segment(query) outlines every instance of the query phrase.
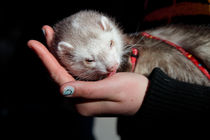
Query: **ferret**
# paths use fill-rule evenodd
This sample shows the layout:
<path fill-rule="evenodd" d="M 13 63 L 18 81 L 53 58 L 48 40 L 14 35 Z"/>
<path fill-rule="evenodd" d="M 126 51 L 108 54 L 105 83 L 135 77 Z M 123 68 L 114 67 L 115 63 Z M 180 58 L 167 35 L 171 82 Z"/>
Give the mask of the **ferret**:
<path fill-rule="evenodd" d="M 50 48 L 51 52 L 55 55 L 62 65 L 66 68 L 69 73 L 75 77 L 80 80 L 98 80 L 113 74 L 116 72 L 123 60 L 124 48 L 123 49 L 124 44 L 123 33 L 118 27 L 114 20 L 104 15 L 94 11 L 82 11 L 64 19 L 59 22 L 53 27 L 55 32 L 51 47 Z"/>
<path fill-rule="evenodd" d="M 163 41 L 147 38 L 141 35 L 141 33 L 127 34 L 121 29 L 114 19 L 102 13 L 90 10 L 84 10 L 63 19 L 54 25 L 54 31 L 55 31 L 52 43 L 49 47 L 49 49 L 58 60 L 66 69 L 69 73 L 79 80 L 86 80 L 90 81 L 95 80 L 99 80 L 112 75 L 119 71 L 122 72 L 133 72 L 147 76 L 149 76 L 154 68 L 158 67 L 170 77 L 181 81 L 199 85 L 210 86 L 210 80 L 187 58 L 173 47 Z M 150 34 L 172 42 L 181 46 L 192 55 L 197 58 L 210 70 L 210 28 L 202 26 L 196 27 L 197 26 L 177 25 L 167 25 L 165 26 L 145 31 Z M 132 50 L 132 48 L 138 49 L 138 57 L 134 72 L 132 71 L 130 58 Z"/>

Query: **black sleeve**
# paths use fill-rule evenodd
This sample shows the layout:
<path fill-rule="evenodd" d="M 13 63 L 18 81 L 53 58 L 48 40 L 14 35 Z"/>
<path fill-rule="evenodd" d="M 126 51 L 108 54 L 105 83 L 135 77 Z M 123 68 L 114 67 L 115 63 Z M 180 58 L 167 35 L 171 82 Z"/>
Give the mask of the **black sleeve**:
<path fill-rule="evenodd" d="M 158 68 L 155 68 L 149 77 L 150 83 L 142 105 L 139 110 L 135 115 L 126 117 L 119 117 L 118 122 L 118 132 L 121 137 L 126 139 L 130 139 L 143 136 L 144 135 L 148 136 L 156 134 L 160 135 L 168 133 L 178 136 L 182 136 L 184 135 L 188 137 L 200 134 L 205 135 L 206 130 L 209 130 L 210 123 L 210 87 L 206 87 L 182 82 L 172 79 L 169 77 L 162 71 Z"/>
<path fill-rule="evenodd" d="M 139 111 L 136 115 L 141 115 L 147 117 L 151 117 L 165 119 L 170 119 L 183 120 L 188 119 L 195 120 L 207 118 L 209 114 L 210 110 L 210 87 L 206 87 L 182 82 L 172 79 L 169 77 L 162 71 L 158 68 L 155 68 L 149 77 L 150 81 L 149 87 L 147 93 L 146 93 L 144 101 Z"/>

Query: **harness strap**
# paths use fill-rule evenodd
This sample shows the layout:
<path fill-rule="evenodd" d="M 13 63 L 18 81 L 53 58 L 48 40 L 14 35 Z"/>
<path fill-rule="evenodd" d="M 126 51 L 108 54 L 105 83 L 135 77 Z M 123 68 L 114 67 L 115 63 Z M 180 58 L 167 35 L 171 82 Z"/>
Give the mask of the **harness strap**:
<path fill-rule="evenodd" d="M 210 81 L 210 75 L 206 68 L 203 67 L 196 58 L 192 56 L 193 55 L 189 53 L 180 46 L 177 45 L 167 40 L 165 40 L 155 36 L 153 36 L 146 32 L 142 32 L 142 36 L 146 36 L 145 37 L 157 40 L 159 40 L 169 45 L 174 47 L 180 52 L 194 64 Z"/>
<path fill-rule="evenodd" d="M 130 57 L 132 66 L 132 72 L 134 72 L 137 60 L 138 56 L 138 50 L 136 48 L 132 48 L 132 53 Z"/>

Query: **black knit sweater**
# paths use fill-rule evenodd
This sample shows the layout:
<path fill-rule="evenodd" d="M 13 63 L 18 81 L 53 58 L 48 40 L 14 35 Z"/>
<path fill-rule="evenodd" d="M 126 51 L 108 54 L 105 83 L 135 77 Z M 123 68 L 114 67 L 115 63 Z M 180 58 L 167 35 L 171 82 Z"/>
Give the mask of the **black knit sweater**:
<path fill-rule="evenodd" d="M 118 133 L 121 135 L 122 139 L 136 139 L 140 136 L 150 133 L 152 134 L 155 132 L 172 132 L 177 135 L 183 132 L 192 132 L 193 129 L 197 134 L 201 130 L 208 130 L 210 127 L 209 123 L 210 117 L 210 87 L 206 87 L 197 85 L 190 84 L 178 81 L 170 78 L 158 68 L 154 69 L 149 78 L 150 82 L 149 87 L 142 105 L 138 112 L 134 116 L 130 117 L 120 117 L 118 123 Z"/>

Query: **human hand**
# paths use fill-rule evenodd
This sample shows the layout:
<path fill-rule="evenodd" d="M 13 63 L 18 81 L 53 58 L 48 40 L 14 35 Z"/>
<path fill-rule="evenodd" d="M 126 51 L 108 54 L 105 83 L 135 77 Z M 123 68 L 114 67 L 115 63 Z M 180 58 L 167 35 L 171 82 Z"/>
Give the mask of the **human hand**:
<path fill-rule="evenodd" d="M 91 116 L 107 114 L 120 115 L 132 115 L 136 113 L 139 109 L 143 101 L 146 91 L 148 84 L 148 79 L 141 75 L 133 73 L 117 73 L 112 76 L 99 81 L 90 82 L 80 81 L 76 81 L 58 62 L 54 57 L 46 48 L 43 44 L 39 42 L 34 40 L 29 40 L 28 45 L 40 58 L 45 66 L 48 70 L 51 76 L 55 81 L 61 88 L 60 89 L 61 94 L 68 98 L 77 98 L 82 100 L 75 104 L 77 111 L 81 114 L 85 116 Z M 54 33 L 53 29 L 49 26 L 44 26 L 43 29 L 45 34 L 47 45 L 50 45 Z"/>

